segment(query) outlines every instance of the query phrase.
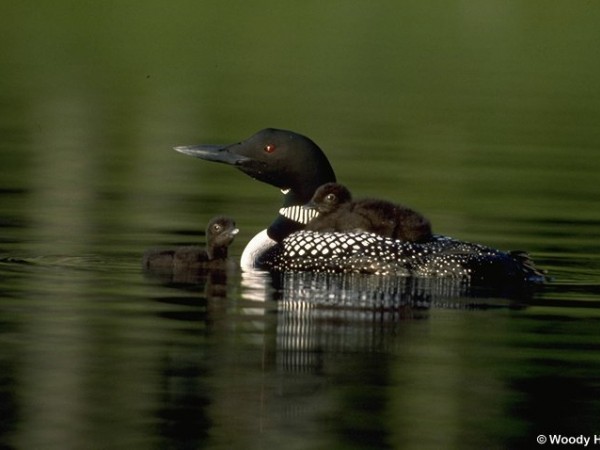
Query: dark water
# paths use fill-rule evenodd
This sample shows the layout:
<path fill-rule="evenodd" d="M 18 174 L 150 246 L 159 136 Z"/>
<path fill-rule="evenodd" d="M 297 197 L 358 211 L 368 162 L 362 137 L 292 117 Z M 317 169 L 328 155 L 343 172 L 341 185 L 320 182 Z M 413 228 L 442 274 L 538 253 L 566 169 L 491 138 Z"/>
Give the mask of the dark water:
<path fill-rule="evenodd" d="M 236 448 L 247 449 L 480 448 L 535 447 L 538 434 L 591 437 L 600 434 L 600 189 L 597 182 L 600 171 L 600 8 L 594 2 L 341 2 L 289 5 L 260 2 L 136 2 L 124 4 L 61 1 L 44 4 L 18 2 L 0 7 L 0 315 L 0 448 Z M 147 246 L 202 242 L 205 223 L 214 214 L 233 214 L 241 230 L 231 251 L 238 258 L 246 242 L 272 220 L 279 206 L 280 193 L 230 168 L 185 157 L 170 150 L 176 144 L 235 142 L 269 125 L 308 134 L 326 151 L 339 177 L 359 196 L 377 196 L 407 203 L 428 216 L 439 233 L 500 248 L 528 250 L 553 279 L 541 292 L 475 295 L 448 281 L 350 277 L 272 276 L 240 273 L 180 274 L 172 280 L 148 277 L 141 272 L 140 255 Z"/>

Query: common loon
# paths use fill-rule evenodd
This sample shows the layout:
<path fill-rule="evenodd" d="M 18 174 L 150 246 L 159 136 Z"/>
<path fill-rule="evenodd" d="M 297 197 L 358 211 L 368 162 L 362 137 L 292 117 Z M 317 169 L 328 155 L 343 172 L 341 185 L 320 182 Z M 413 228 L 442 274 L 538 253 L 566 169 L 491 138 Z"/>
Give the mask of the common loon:
<path fill-rule="evenodd" d="M 307 224 L 306 230 L 324 232 L 367 231 L 381 236 L 408 242 L 424 242 L 432 239 L 432 233 L 430 221 L 419 213 L 405 206 L 378 199 L 362 199 L 354 201 L 348 188 L 338 183 L 327 183 L 318 188 L 311 200 L 305 207 L 317 209 L 319 215 Z"/>
<path fill-rule="evenodd" d="M 545 278 L 524 252 L 505 252 L 443 236 L 434 236 L 425 243 L 404 242 L 365 232 L 343 232 L 321 233 L 304 230 L 305 226 L 316 215 L 302 206 L 310 201 L 316 190 L 323 184 L 336 181 L 335 173 L 323 151 L 311 139 L 291 131 L 267 128 L 241 142 L 229 145 L 200 145 L 175 147 L 176 151 L 202 159 L 232 165 L 253 178 L 279 188 L 284 196 L 283 207 L 279 210 L 279 214 L 267 229 L 260 232 L 248 243 L 242 254 L 241 265 L 243 270 L 263 269 L 268 270 L 391 274 L 464 278 L 483 282 L 508 280 L 542 282 Z"/>
<path fill-rule="evenodd" d="M 150 249 L 145 252 L 142 259 L 142 264 L 145 269 L 152 270 L 171 270 L 176 271 L 200 268 L 218 268 L 224 266 L 228 253 L 228 247 L 233 241 L 236 235 L 239 231 L 233 219 L 223 216 L 217 216 L 210 220 L 206 228 L 206 235 L 207 243 L 206 248 L 198 246 L 183 246 L 167 249 Z"/>

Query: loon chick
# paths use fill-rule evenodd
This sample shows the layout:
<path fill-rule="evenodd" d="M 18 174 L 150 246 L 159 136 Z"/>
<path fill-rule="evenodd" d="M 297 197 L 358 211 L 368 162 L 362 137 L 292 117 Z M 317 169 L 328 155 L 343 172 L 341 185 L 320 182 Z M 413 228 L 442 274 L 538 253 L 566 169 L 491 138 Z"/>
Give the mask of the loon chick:
<path fill-rule="evenodd" d="M 432 239 L 432 233 L 430 221 L 419 213 L 405 206 L 378 199 L 364 199 L 353 201 L 350 191 L 344 186 L 338 183 L 326 183 L 317 189 L 312 199 L 305 207 L 316 209 L 320 214 L 306 225 L 306 230 L 322 232 L 329 232 L 364 231 L 407 242 L 423 242 Z"/>
<path fill-rule="evenodd" d="M 176 151 L 199 158 L 232 165 L 253 178 L 279 188 L 284 195 L 283 207 L 279 210 L 279 214 L 267 229 L 260 232 L 247 244 L 242 254 L 241 265 L 243 270 L 264 269 L 287 271 L 390 273 L 405 275 L 456 277 L 506 280 L 544 282 L 544 276 L 523 253 L 513 254 L 441 236 L 434 236 L 432 240 L 421 243 L 405 242 L 368 233 L 335 232 L 329 233 L 317 233 L 303 230 L 312 217 L 302 206 L 310 201 L 319 186 L 336 180 L 335 173 L 323 151 L 310 139 L 291 131 L 268 128 L 260 131 L 244 141 L 229 145 L 202 145 L 175 147 Z"/>
<path fill-rule="evenodd" d="M 206 235 L 207 243 L 206 248 L 199 246 L 183 246 L 167 249 L 149 249 L 143 254 L 142 264 L 145 269 L 155 270 L 172 269 L 175 271 L 184 269 L 203 268 L 217 268 L 223 266 L 227 259 L 228 251 L 228 247 L 233 241 L 235 236 L 239 231 L 233 219 L 223 216 L 217 216 L 210 220 L 206 228 Z"/>

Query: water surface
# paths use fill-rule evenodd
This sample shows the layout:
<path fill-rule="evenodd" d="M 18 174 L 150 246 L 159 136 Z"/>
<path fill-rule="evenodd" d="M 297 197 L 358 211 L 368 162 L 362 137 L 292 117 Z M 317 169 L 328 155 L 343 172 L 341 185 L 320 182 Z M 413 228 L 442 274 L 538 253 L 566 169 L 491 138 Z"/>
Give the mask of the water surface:
<path fill-rule="evenodd" d="M 319 448 L 531 448 L 539 434 L 595 435 L 600 417 L 599 353 L 600 173 L 600 63 L 594 51 L 600 46 L 600 9 L 591 3 L 481 2 L 380 2 L 377 6 L 356 2 L 292 5 L 226 2 L 208 4 L 144 2 L 125 5 L 61 1 L 46 5 L 21 2 L 2 7 L 0 55 L 0 438 L 2 448 Z M 553 280 L 540 291 L 522 293 L 468 292 L 454 282 L 373 277 L 274 276 L 238 272 L 152 277 L 141 272 L 140 255 L 149 246 L 203 242 L 202 230 L 212 215 L 233 214 L 241 230 L 231 250 L 238 258 L 246 242 L 275 218 L 281 193 L 228 167 L 192 159 L 170 150 L 175 145 L 236 142 L 265 127 L 281 127 L 307 134 L 325 150 L 339 178 L 359 196 L 376 196 L 404 202 L 429 216 L 436 232 L 506 250 L 526 249 Z"/>

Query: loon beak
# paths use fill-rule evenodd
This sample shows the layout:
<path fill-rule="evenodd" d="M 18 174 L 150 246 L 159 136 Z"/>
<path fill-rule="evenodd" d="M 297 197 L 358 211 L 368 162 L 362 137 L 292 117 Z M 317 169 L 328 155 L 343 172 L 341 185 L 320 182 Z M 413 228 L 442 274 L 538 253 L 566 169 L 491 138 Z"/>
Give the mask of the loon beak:
<path fill-rule="evenodd" d="M 201 145 L 181 146 L 174 147 L 175 150 L 181 153 L 205 160 L 219 162 L 231 165 L 241 165 L 251 159 L 247 157 L 232 152 L 230 146 L 209 145 Z"/>

